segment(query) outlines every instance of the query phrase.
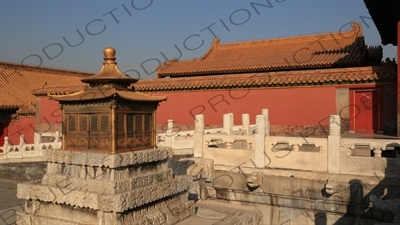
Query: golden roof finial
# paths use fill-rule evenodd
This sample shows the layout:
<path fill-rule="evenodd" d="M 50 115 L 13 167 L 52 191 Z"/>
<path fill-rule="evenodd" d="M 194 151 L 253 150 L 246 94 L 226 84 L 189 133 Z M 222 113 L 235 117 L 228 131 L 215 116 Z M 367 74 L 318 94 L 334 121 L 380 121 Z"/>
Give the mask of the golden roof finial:
<path fill-rule="evenodd" d="M 115 63 L 116 55 L 116 50 L 114 48 L 110 47 L 107 47 L 103 50 L 105 63 L 109 63 L 111 62 Z"/>

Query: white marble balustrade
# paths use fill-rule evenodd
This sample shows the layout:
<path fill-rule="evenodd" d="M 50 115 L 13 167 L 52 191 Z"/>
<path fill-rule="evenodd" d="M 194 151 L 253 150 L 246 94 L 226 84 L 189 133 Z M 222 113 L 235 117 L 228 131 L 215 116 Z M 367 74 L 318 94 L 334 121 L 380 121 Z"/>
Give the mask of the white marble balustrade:
<path fill-rule="evenodd" d="M 25 139 L 24 135 L 20 135 L 19 142 L 18 144 L 14 144 L 9 142 L 9 137 L 4 137 L 4 145 L 0 147 L 1 150 L 0 155 L 0 160 L 5 159 L 21 159 L 39 157 L 43 156 L 43 150 L 48 149 L 60 149 L 62 144 L 61 140 L 61 136 L 59 131 L 52 133 L 42 133 L 34 132 L 34 144 L 29 144 L 25 143 Z M 41 141 L 43 137 L 54 137 L 54 141 L 45 143 Z"/>

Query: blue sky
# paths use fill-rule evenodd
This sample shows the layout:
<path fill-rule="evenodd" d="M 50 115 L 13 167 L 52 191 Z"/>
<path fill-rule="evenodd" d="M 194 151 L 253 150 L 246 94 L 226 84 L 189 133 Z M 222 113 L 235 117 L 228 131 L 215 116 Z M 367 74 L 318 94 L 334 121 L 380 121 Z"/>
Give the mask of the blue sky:
<path fill-rule="evenodd" d="M 312 1 L 298 0 L 275 0 L 229 1 L 225 0 L 203 1 L 182 0 L 178 1 L 145 0 L 115 1 L 65 1 L 48 0 L 36 1 L 0 0 L 0 61 L 37 65 L 72 70 L 84 71 L 96 73 L 100 70 L 103 60 L 102 50 L 108 45 L 116 48 L 118 65 L 121 71 L 133 77 L 143 79 L 156 78 L 155 67 L 165 60 L 164 56 L 168 59 L 180 57 L 180 60 L 202 56 L 209 48 L 214 35 L 221 38 L 221 43 L 263 39 L 338 31 L 350 29 L 348 23 L 353 21 L 362 23 L 367 45 L 379 45 L 381 40 L 377 30 L 362 0 L 316 0 Z M 396 58 L 397 49 L 390 45 L 384 47 L 384 57 Z M 266 6 L 255 5 L 250 3 L 258 3 Z"/>

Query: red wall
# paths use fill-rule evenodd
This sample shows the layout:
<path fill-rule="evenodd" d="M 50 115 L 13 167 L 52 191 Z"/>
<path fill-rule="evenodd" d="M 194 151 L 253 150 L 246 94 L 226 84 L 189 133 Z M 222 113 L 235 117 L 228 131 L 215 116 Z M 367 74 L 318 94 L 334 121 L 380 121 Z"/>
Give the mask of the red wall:
<path fill-rule="evenodd" d="M 198 91 L 174 92 L 164 92 L 168 97 L 167 101 L 161 103 L 157 111 L 157 125 L 165 124 L 169 119 L 173 119 L 175 124 L 194 124 L 194 115 L 201 113 L 205 115 L 205 124 L 222 124 L 222 120 L 223 114 L 230 113 L 234 113 L 234 124 L 241 124 L 241 114 L 247 113 L 250 114 L 251 124 L 255 124 L 255 116 L 261 114 L 261 110 L 265 108 L 269 109 L 269 119 L 271 125 L 318 125 L 319 122 L 328 116 L 336 113 L 336 96 L 335 87 L 323 87 L 276 88 L 262 89 L 224 90 Z"/>
<path fill-rule="evenodd" d="M 51 123 L 49 124 L 57 123 L 61 123 L 62 121 L 62 112 L 59 105 L 58 101 L 51 100 L 46 97 L 41 97 L 40 99 L 41 103 L 40 112 L 40 123 Z"/>
<path fill-rule="evenodd" d="M 8 134 L 10 145 L 18 145 L 19 143 L 20 134 L 24 135 L 26 144 L 32 144 L 35 130 L 34 128 L 35 126 L 35 120 L 36 120 L 34 116 L 24 117 L 25 116 L 20 116 L 19 120 L 15 121 L 11 121 L 8 127 Z"/>

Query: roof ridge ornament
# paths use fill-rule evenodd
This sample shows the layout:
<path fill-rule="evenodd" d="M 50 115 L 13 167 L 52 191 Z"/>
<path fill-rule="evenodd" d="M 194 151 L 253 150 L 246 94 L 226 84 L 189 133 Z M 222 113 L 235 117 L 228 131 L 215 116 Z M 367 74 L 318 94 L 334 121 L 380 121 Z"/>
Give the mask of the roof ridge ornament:
<path fill-rule="evenodd" d="M 361 21 L 360 23 L 355 22 L 351 22 L 352 32 L 356 34 L 355 35 L 356 37 L 360 37 L 363 36 L 363 29 Z"/>
<path fill-rule="evenodd" d="M 220 44 L 220 37 L 216 37 L 218 38 L 213 39 L 212 44 L 214 46 L 216 46 Z"/>

